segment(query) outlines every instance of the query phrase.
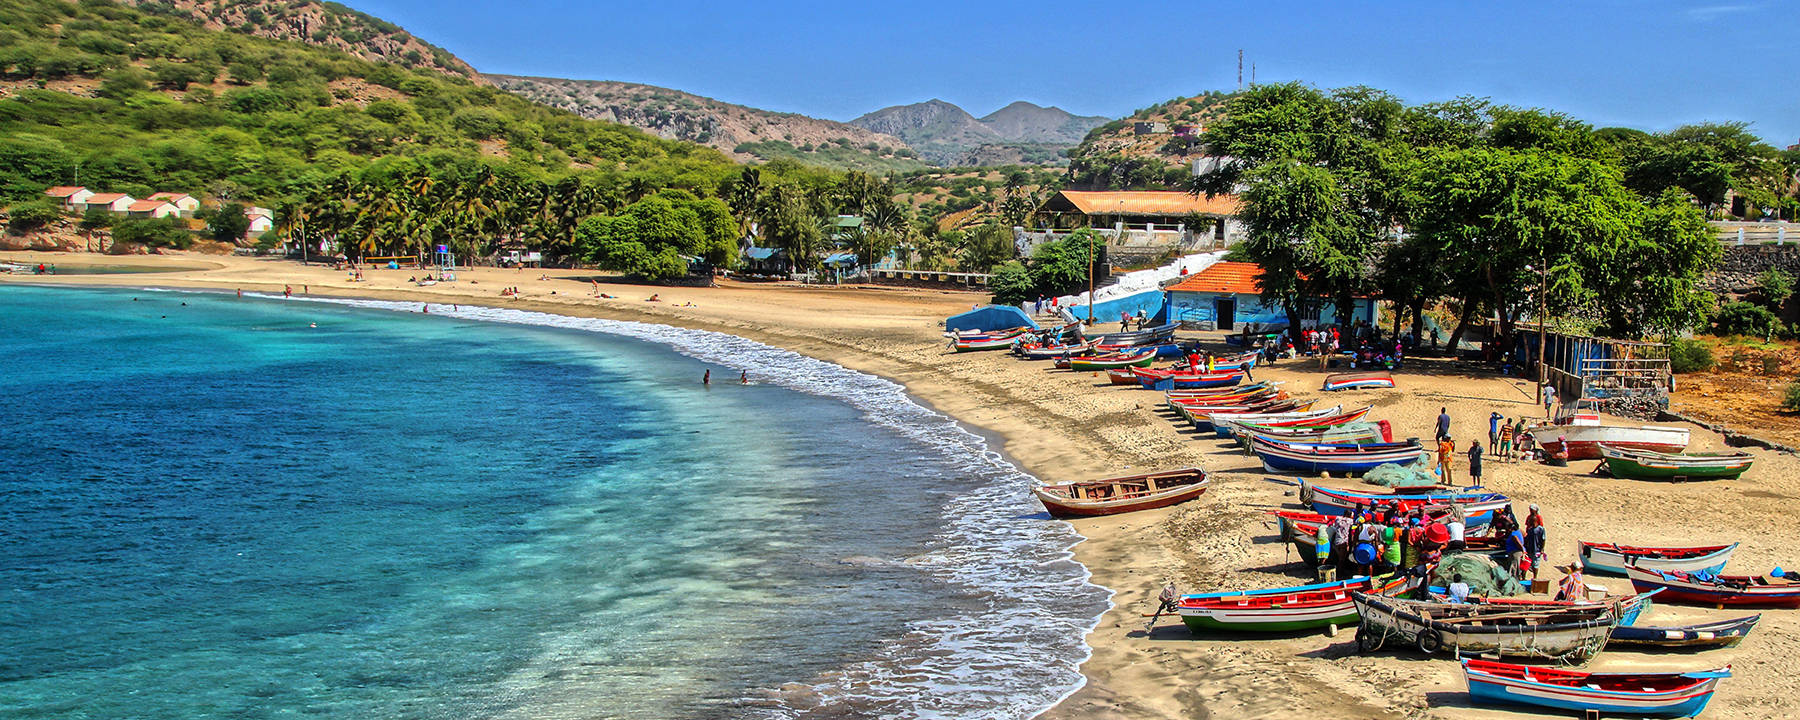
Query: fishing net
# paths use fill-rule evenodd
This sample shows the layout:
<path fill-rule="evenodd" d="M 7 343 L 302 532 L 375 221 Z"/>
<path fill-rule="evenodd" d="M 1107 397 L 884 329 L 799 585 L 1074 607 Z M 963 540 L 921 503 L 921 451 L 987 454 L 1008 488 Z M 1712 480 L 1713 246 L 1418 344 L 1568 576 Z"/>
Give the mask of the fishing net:
<path fill-rule="evenodd" d="M 1436 485 L 1439 481 L 1438 476 L 1429 472 L 1425 472 L 1391 463 L 1386 463 L 1373 468 L 1363 476 L 1363 481 L 1387 487 L 1423 487 Z"/>
<path fill-rule="evenodd" d="M 1483 554 L 1475 553 L 1446 554 L 1432 571 L 1432 584 L 1441 587 L 1447 587 L 1459 573 L 1464 581 L 1471 587 L 1471 594 L 1490 596 L 1511 596 L 1521 594 L 1526 590 L 1507 570 Z"/>

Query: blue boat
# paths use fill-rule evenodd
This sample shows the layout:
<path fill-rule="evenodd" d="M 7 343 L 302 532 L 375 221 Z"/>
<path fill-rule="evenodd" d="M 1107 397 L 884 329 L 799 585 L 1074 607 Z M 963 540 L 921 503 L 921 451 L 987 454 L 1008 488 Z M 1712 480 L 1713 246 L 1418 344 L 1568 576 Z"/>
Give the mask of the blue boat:
<path fill-rule="evenodd" d="M 1494 511 L 1507 507 L 1511 501 L 1507 496 L 1497 493 L 1375 494 L 1319 486 L 1301 479 L 1299 497 L 1301 503 L 1312 507 L 1314 512 L 1324 515 L 1344 515 L 1353 509 L 1373 507 L 1389 503 L 1399 503 L 1404 510 L 1419 506 L 1447 506 L 1455 503 L 1464 509 L 1467 527 L 1488 524 Z"/>
<path fill-rule="evenodd" d="M 1655 673 L 1591 673 L 1574 670 L 1466 659 L 1463 665 L 1471 699 L 1479 703 L 1521 704 L 1584 712 L 1646 716 L 1691 717 L 1700 713 L 1709 702 L 1719 681 L 1731 675 L 1729 666 L 1711 671 Z"/>
<path fill-rule="evenodd" d="M 1420 460 L 1422 449 L 1416 442 L 1359 445 L 1321 444 L 1291 444 L 1278 442 L 1261 437 L 1253 437 L 1251 441 L 1252 451 L 1260 458 L 1265 469 L 1270 472 L 1315 474 L 1320 473 L 1338 473 L 1361 475 L 1383 464 L 1412 465 Z"/>

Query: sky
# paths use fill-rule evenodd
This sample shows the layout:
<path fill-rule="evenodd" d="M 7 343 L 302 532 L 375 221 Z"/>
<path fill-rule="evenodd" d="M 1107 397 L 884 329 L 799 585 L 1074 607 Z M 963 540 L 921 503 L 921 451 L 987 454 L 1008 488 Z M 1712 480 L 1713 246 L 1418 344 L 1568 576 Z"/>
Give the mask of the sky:
<path fill-rule="evenodd" d="M 892 3 L 763 1 L 715 3 L 657 0 L 577 2 L 444 2 L 440 0 L 348 0 L 353 7 L 398 24 L 465 59 L 482 72 L 647 83 L 754 107 L 844 121 L 887 106 L 942 98 L 980 116 L 1020 99 L 1081 114 L 1117 117 L 1169 99 L 1237 87 L 1237 52 L 1244 52 L 1244 81 L 1270 82 L 1300 81 L 1324 88 L 1367 84 L 1416 104 L 1471 94 L 1505 104 L 1558 110 L 1593 124 L 1663 131 L 1688 123 L 1741 121 L 1777 148 L 1800 142 L 1800 79 L 1791 50 L 1791 29 L 1800 26 L 1800 1 L 1564 0 L 1560 2 L 1197 2 L 1175 3 L 912 1 Z"/>

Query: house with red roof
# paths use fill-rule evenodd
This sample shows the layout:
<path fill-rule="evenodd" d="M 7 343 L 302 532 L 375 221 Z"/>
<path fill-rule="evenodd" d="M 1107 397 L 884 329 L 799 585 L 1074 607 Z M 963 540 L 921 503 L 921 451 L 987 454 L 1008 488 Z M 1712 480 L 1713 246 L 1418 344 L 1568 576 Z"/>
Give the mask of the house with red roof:
<path fill-rule="evenodd" d="M 1107 239 L 1110 257 L 1127 265 L 1143 259 L 1152 259 L 1172 248 L 1195 252 L 1234 244 L 1244 238 L 1248 229 L 1236 218 L 1240 203 L 1235 195 L 1206 196 L 1177 191 L 1091 191 L 1063 190 L 1049 197 L 1034 213 L 1042 226 L 1034 230 L 1015 229 L 1015 242 L 1021 254 L 1027 256 L 1041 243 L 1064 236 L 1078 228 L 1092 228 Z"/>
<path fill-rule="evenodd" d="M 78 206 L 84 206 L 86 202 L 94 193 L 82 186 L 56 186 L 46 190 L 45 195 L 56 202 L 66 211 L 73 211 Z"/>
<path fill-rule="evenodd" d="M 200 208 L 200 201 L 196 198 L 185 193 L 171 192 L 158 192 L 151 195 L 148 199 L 155 200 L 162 200 L 176 207 L 182 217 L 190 217 Z"/>
<path fill-rule="evenodd" d="M 89 195 L 82 204 L 74 209 L 82 211 L 95 208 L 102 208 L 111 212 L 123 214 L 127 213 L 129 207 L 137 201 L 125 193 L 96 193 Z"/>
<path fill-rule="evenodd" d="M 1253 332 L 1285 327 L 1290 323 L 1285 311 L 1278 300 L 1264 301 L 1261 279 L 1265 271 L 1257 263 L 1220 261 L 1165 288 L 1170 321 L 1207 326 L 1221 330 L 1237 330 L 1248 324 Z M 1326 315 L 1322 323 L 1353 325 L 1359 320 L 1372 325 L 1377 321 L 1375 301 L 1367 297 L 1354 298 L 1350 318 L 1340 319 L 1335 316 L 1335 304 L 1322 298 L 1302 309 L 1302 322 L 1309 325 L 1320 323 L 1322 310 Z"/>
<path fill-rule="evenodd" d="M 137 200 L 127 207 L 126 213 L 129 217 L 138 218 L 163 218 L 179 214 L 179 209 L 173 204 L 160 199 Z"/>

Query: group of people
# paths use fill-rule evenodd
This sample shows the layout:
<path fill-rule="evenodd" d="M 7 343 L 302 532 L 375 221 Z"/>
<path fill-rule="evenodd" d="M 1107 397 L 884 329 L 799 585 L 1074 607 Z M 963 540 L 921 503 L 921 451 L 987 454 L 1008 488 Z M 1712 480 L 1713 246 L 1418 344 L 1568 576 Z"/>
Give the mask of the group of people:
<path fill-rule="evenodd" d="M 1361 512 L 1351 512 L 1319 525 L 1315 532 L 1314 545 L 1321 567 L 1327 567 L 1332 557 L 1362 574 L 1375 575 L 1405 571 L 1424 578 L 1440 560 L 1445 552 L 1462 552 L 1466 547 L 1467 518 L 1463 508 L 1453 503 L 1443 515 L 1431 516 L 1423 506 L 1404 512 L 1398 502 L 1389 501 L 1363 508 Z"/>

